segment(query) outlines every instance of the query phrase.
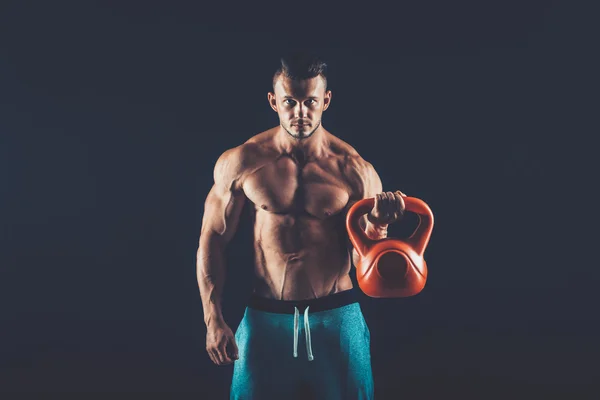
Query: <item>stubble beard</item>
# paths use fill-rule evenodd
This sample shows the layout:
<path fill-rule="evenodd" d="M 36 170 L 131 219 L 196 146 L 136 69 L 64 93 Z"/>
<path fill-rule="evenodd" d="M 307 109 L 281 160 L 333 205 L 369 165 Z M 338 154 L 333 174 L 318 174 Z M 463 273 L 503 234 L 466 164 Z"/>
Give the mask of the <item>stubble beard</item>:
<path fill-rule="evenodd" d="M 320 127 L 321 123 L 321 121 L 319 120 L 316 125 L 314 129 L 307 134 L 299 135 L 292 132 L 287 128 L 285 126 L 284 128 L 289 135 L 295 139 L 300 140 L 306 139 L 312 136 L 313 133 Z"/>

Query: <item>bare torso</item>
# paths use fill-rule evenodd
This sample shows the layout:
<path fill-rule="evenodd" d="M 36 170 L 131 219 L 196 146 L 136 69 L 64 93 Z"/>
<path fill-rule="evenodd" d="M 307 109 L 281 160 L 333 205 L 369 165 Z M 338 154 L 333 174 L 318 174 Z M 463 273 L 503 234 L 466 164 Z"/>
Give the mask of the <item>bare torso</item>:
<path fill-rule="evenodd" d="M 288 154 L 277 149 L 273 140 L 275 130 L 270 130 L 253 137 L 244 146 L 250 146 L 251 161 L 244 168 L 240 183 L 246 197 L 252 204 L 255 258 L 254 265 L 257 283 L 253 291 L 260 296 L 285 300 L 293 300 L 316 298 L 352 288 L 352 282 L 349 275 L 351 264 L 351 254 L 345 227 L 345 215 L 355 192 L 352 171 L 348 172 L 349 158 L 357 158 L 356 152 L 347 144 L 328 133 L 328 144 L 320 156 L 304 160 L 301 155 Z"/>

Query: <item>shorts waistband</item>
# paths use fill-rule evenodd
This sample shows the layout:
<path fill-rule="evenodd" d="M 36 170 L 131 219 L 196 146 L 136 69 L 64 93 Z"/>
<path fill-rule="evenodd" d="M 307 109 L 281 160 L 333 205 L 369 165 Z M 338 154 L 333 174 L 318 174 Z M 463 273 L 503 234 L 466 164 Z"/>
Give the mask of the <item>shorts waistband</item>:
<path fill-rule="evenodd" d="M 344 291 L 314 299 L 300 300 L 279 300 L 266 298 L 253 294 L 251 295 L 248 303 L 248 307 L 262 311 L 285 314 L 294 314 L 297 307 L 301 312 L 309 306 L 311 313 L 339 308 L 351 304 L 358 302 L 358 297 L 356 289 L 352 288 Z"/>

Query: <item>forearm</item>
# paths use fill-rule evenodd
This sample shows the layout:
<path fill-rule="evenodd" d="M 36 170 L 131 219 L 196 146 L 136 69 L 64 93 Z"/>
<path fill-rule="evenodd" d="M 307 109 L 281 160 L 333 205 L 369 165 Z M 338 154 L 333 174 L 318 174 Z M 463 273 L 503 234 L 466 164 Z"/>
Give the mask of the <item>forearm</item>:
<path fill-rule="evenodd" d="M 365 232 L 370 239 L 374 240 L 378 240 L 383 239 L 387 237 L 387 231 L 388 225 L 379 225 L 369 222 L 367 218 L 363 218 L 360 224 L 361 227 Z M 359 257 L 358 252 L 353 248 L 352 254 L 354 265 L 358 264 Z"/>
<path fill-rule="evenodd" d="M 216 235 L 205 239 L 201 239 L 197 255 L 197 277 L 204 315 L 204 321 L 207 327 L 212 323 L 224 321 L 221 306 L 222 295 L 225 282 L 225 263 L 224 250 L 225 244 Z"/>
<path fill-rule="evenodd" d="M 364 228 L 365 232 L 370 239 L 374 240 L 378 240 L 383 239 L 387 237 L 388 224 L 382 225 L 372 223 L 366 219 L 366 227 Z"/>

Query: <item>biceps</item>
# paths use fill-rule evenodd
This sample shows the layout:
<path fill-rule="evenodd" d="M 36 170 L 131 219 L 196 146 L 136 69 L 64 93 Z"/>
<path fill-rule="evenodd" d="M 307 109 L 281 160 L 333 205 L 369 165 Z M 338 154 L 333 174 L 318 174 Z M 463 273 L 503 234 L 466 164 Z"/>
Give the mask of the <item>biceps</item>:
<path fill-rule="evenodd" d="M 201 235 L 212 234 L 216 234 L 220 236 L 227 242 L 233 237 L 237 229 L 243 207 L 245 202 L 245 198 L 243 192 L 236 192 L 229 190 L 220 190 L 214 185 L 207 197 L 205 204 Z"/>
<path fill-rule="evenodd" d="M 376 170 L 371 166 L 368 173 L 368 184 L 366 185 L 365 198 L 372 198 L 383 191 L 382 182 L 380 177 Z"/>

